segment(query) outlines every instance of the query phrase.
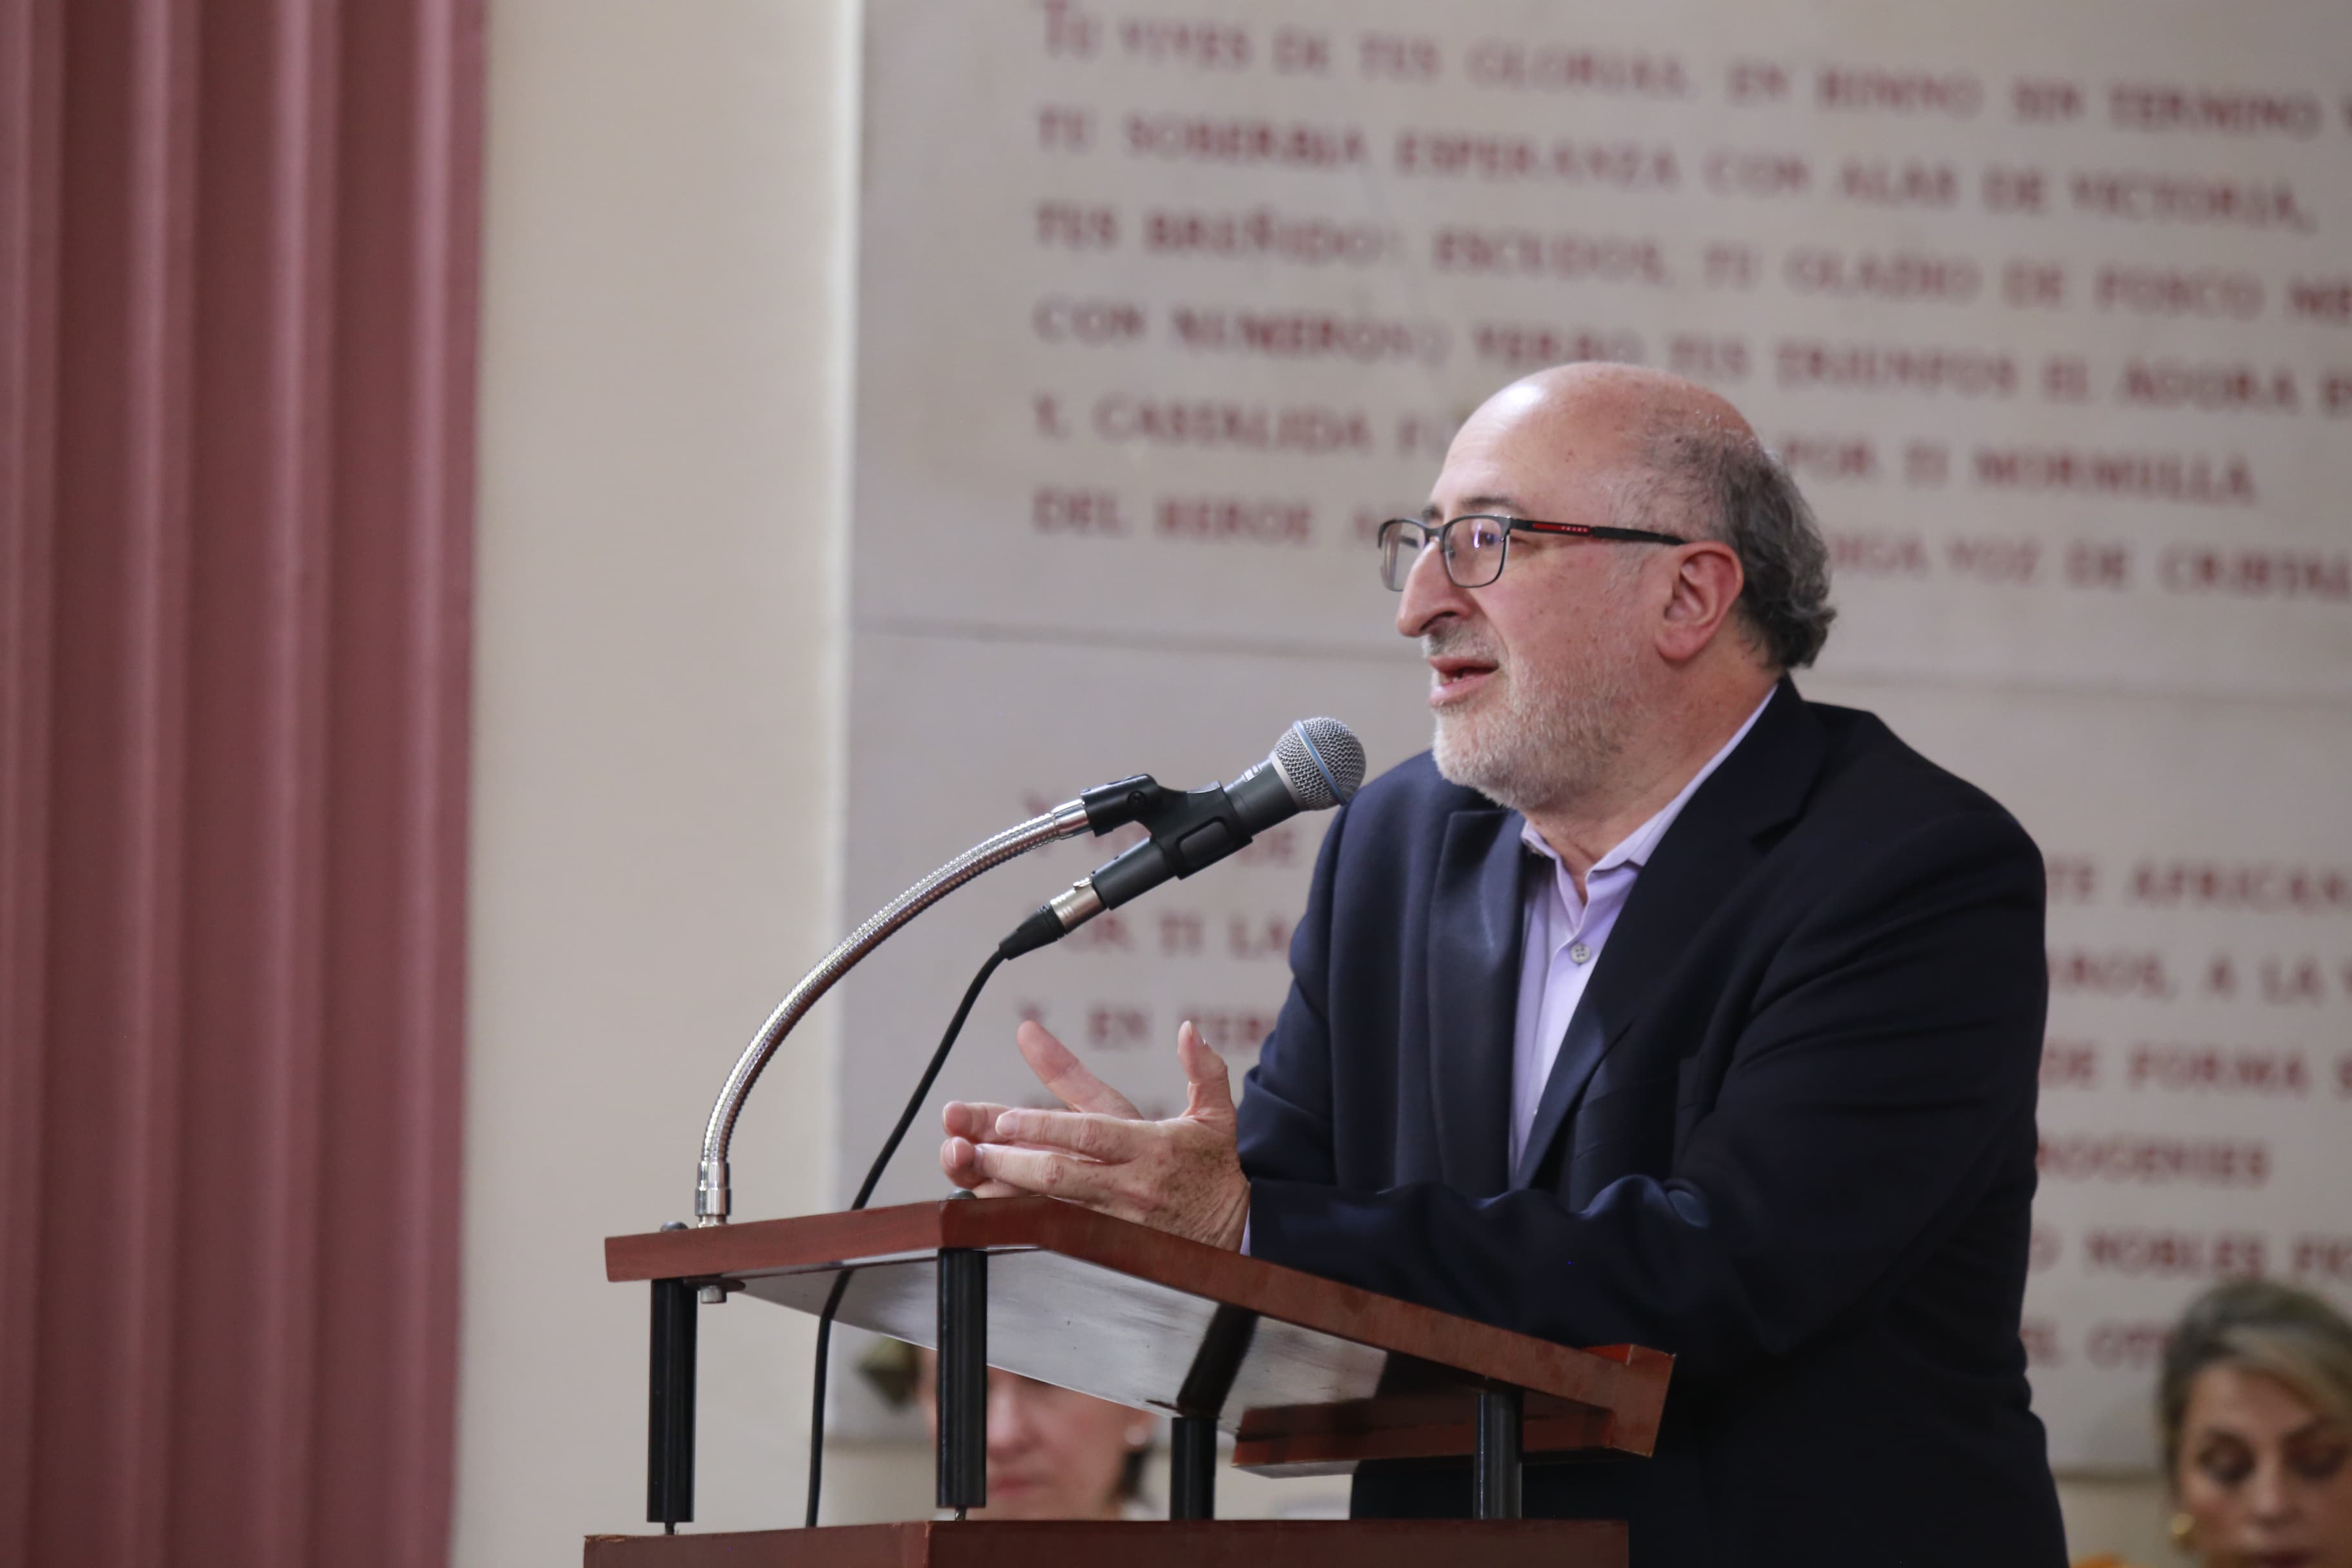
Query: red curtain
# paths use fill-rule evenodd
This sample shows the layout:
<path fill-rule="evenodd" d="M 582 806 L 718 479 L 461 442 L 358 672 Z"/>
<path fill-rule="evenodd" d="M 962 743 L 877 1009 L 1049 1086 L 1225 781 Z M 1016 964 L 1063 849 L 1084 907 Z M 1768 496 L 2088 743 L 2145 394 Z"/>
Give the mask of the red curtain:
<path fill-rule="evenodd" d="M 0 1563 L 36 1564 L 426 1565 L 446 1558 L 451 1485 L 458 1242 L 467 640 L 483 0 L 0 0 Z"/>

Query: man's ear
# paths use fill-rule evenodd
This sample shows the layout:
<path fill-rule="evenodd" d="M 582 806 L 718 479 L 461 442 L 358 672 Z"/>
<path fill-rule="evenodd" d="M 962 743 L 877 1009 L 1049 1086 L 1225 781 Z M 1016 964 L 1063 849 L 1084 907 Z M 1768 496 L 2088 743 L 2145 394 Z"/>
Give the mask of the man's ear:
<path fill-rule="evenodd" d="M 1744 585 L 1744 573 L 1735 552 L 1721 542 L 1706 541 L 1677 548 L 1678 559 L 1663 613 L 1657 624 L 1656 645 L 1661 657 L 1677 665 L 1698 656 L 1723 631 Z"/>

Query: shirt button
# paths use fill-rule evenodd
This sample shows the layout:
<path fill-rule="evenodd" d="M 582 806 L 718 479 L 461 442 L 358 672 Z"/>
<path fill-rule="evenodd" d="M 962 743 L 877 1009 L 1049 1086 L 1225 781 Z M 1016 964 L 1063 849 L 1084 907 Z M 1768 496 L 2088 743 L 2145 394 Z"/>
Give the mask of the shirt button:
<path fill-rule="evenodd" d="M 1589 962 L 1592 956 L 1591 948 L 1580 941 L 1572 944 L 1569 950 L 1569 955 L 1573 963 L 1580 965 Z"/>

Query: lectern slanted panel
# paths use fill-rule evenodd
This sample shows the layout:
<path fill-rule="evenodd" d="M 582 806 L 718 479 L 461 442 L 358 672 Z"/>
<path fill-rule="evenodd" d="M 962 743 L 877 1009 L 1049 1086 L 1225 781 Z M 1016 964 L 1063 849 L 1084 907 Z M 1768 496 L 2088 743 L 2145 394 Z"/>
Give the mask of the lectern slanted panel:
<path fill-rule="evenodd" d="M 1583 1351 L 1507 1331 L 1038 1197 L 954 1201 L 609 1238 L 606 1247 L 610 1279 L 719 1280 L 758 1299 L 815 1312 L 843 1268 L 855 1268 L 839 1320 L 925 1345 L 936 1336 L 936 1253 L 942 1247 L 982 1249 L 989 1256 L 988 1360 L 995 1366 L 1138 1407 L 1209 1415 L 1241 1438 L 1240 1463 L 1316 1469 L 1381 1453 L 1464 1451 L 1429 1418 L 1428 1395 L 1487 1381 L 1528 1390 L 1529 1428 L 1555 1437 L 1557 1448 L 1647 1456 L 1654 1443 L 1671 1358 L 1623 1346 Z"/>
<path fill-rule="evenodd" d="M 1133 1406 L 1173 1412 L 1209 1339 L 1218 1302 L 1057 1253 L 1033 1249 L 992 1250 L 989 1262 L 988 1342 L 990 1363 L 1045 1382 Z M 1284 1321 L 1260 1318 L 1250 1328 L 1217 1416 L 1223 1430 L 1236 1433 L 1244 1409 L 1328 1405 L 1370 1398 L 1379 1391 L 1391 1352 Z M 935 1349 L 937 1267 L 927 1258 L 857 1268 L 836 1316 L 843 1322 Z M 820 1310 L 837 1270 L 827 1268 L 753 1277 L 744 1282 L 749 1294 L 812 1313 Z"/>

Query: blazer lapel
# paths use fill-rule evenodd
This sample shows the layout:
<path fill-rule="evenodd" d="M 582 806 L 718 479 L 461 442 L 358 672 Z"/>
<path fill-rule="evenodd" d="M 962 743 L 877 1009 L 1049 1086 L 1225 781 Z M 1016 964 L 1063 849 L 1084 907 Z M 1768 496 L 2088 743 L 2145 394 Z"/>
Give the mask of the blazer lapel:
<path fill-rule="evenodd" d="M 1497 1194 L 1507 1184 L 1510 1078 L 1522 933 L 1521 873 L 1525 854 L 1518 814 L 1496 808 L 1457 811 L 1448 820 L 1431 900 L 1427 965 L 1429 1068 L 1442 1173 L 1446 1185 L 1477 1197 Z"/>
<path fill-rule="evenodd" d="M 1717 910 L 1762 855 L 1758 840 L 1797 816 L 1820 764 L 1822 732 L 1785 676 L 1763 715 L 1737 749 L 1689 799 L 1640 873 L 1569 1024 L 1511 1184 L 1515 1188 L 1531 1185 L 1589 1082 L 1669 974 L 1689 937 Z"/>

